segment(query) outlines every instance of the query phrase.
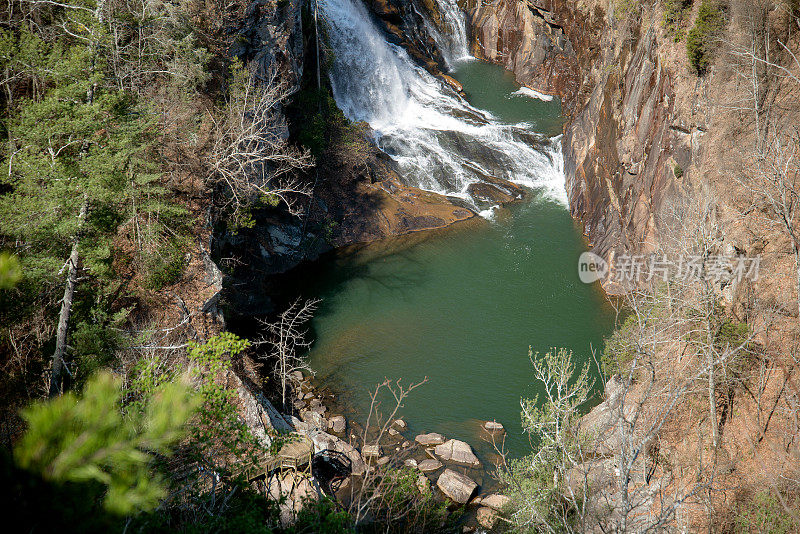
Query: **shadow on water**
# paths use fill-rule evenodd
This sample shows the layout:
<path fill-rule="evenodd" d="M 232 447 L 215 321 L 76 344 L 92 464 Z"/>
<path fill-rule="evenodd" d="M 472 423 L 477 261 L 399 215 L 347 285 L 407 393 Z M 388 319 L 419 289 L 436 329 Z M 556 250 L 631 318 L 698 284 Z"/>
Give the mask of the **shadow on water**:
<path fill-rule="evenodd" d="M 330 384 L 340 403 L 362 417 L 368 408 L 369 391 L 386 377 L 416 382 L 428 376 L 428 383 L 413 393 L 402 410 L 409 423 L 409 438 L 416 432 L 436 431 L 468 441 L 486 455 L 491 449 L 480 444 L 480 421 L 498 419 L 509 431 L 505 442 L 512 455 L 522 455 L 529 449 L 527 437 L 521 432 L 519 399 L 542 393 L 533 382 L 527 347 L 543 352 L 558 345 L 572 350 L 578 363 L 591 363 L 594 377 L 598 376 L 589 351 L 602 348 L 602 339 L 612 328 L 615 315 L 597 288 L 579 283 L 576 262 L 585 245 L 565 208 L 534 195 L 530 200 L 500 211 L 495 220 L 463 232 L 446 232 L 398 250 L 393 243 L 330 259 L 305 278 L 324 301 L 313 322 L 316 341 L 308 357 L 321 379 Z"/>

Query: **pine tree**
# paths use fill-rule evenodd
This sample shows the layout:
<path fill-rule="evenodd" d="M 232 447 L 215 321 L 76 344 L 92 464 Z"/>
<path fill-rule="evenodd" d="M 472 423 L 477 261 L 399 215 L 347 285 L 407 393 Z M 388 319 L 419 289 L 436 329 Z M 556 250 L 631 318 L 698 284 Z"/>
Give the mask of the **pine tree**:
<path fill-rule="evenodd" d="M 106 78 L 102 44 L 106 32 L 95 16 L 87 12 L 84 18 L 87 38 L 47 42 L 24 27 L 0 35 L 0 56 L 6 60 L 6 70 L 22 69 L 41 89 L 27 98 L 15 101 L 12 118 L 6 122 L 7 150 L 0 188 L 7 193 L 0 197 L 0 232 L 19 256 L 28 292 L 34 294 L 63 292 L 57 330 L 56 347 L 52 357 L 51 396 L 59 392 L 68 334 L 76 321 L 69 321 L 78 283 L 87 279 L 93 282 L 99 295 L 113 292 L 103 290 L 103 286 L 118 284 L 113 266 L 115 258 L 113 241 L 122 226 L 129 223 L 151 241 L 162 242 L 162 229 L 156 224 L 142 230 L 138 220 L 156 212 L 155 221 L 181 216 L 182 210 L 165 203 L 158 170 L 158 156 L 154 148 L 157 132 L 154 116 L 132 93 L 120 90 Z M 148 267 L 158 268 L 158 263 L 150 260 Z M 147 250 L 157 258 L 159 251 Z"/>
<path fill-rule="evenodd" d="M 24 469 L 37 473 L 47 480 L 58 483 L 94 481 L 105 486 L 104 507 L 111 512 L 125 515 L 135 511 L 153 509 L 165 494 L 163 480 L 151 469 L 156 454 L 166 455 L 184 434 L 183 428 L 198 404 L 198 399 L 186 384 L 176 380 L 162 385 L 138 411 L 121 411 L 122 392 L 120 380 L 107 373 L 100 373 L 89 380 L 81 397 L 69 392 L 58 398 L 34 404 L 22 412 L 28 429 L 16 446 L 14 452 L 17 464 Z"/>

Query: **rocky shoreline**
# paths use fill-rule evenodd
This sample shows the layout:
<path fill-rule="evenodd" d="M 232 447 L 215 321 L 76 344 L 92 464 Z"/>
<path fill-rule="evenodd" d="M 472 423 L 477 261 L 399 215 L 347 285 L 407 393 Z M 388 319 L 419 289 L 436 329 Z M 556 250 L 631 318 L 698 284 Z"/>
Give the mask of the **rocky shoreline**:
<path fill-rule="evenodd" d="M 416 485 L 421 493 L 432 490 L 453 509 L 463 507 L 467 513 L 462 532 L 472 532 L 479 528 L 492 529 L 509 500 L 506 496 L 485 489 L 475 479 L 480 479 L 480 474 L 487 471 L 471 446 L 464 441 L 448 438 L 436 432 L 412 435 L 406 420 L 400 417 L 387 424 L 385 433 L 366 433 L 353 415 L 350 420 L 336 408 L 335 395 L 321 390 L 314 379 L 296 371 L 292 377 L 294 387 L 289 414 L 279 414 L 266 399 L 259 399 L 269 413 L 280 415 L 280 421 L 269 418 L 274 433 L 298 436 L 309 440 L 315 453 L 328 450 L 343 454 L 351 461 L 352 473 L 341 485 L 335 495 L 340 502 L 347 502 L 353 488 L 362 482 L 367 475 L 374 476 L 390 469 L 406 468 L 416 470 L 418 474 Z M 266 492 L 278 500 L 285 498 L 281 513 L 289 523 L 305 499 L 315 500 L 319 495 L 311 478 L 298 472 L 281 477 L 277 474 L 265 481 Z M 502 435 L 505 431 L 503 425 L 495 421 L 485 421 L 482 427 L 488 436 Z"/>

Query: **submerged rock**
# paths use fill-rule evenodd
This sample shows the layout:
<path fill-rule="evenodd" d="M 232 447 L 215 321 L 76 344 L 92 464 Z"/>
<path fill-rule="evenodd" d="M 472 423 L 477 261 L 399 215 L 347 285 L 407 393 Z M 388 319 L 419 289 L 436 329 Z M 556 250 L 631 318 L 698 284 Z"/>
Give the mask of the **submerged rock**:
<path fill-rule="evenodd" d="M 417 466 L 420 471 L 424 472 L 428 472 L 437 470 L 444 465 L 439 461 L 434 459 L 427 459 L 420 462 Z"/>
<path fill-rule="evenodd" d="M 483 425 L 484 429 L 489 432 L 502 432 L 505 430 L 502 424 L 495 421 L 486 421 Z"/>
<path fill-rule="evenodd" d="M 381 455 L 381 449 L 379 445 L 364 445 L 362 448 L 362 454 L 365 458 L 370 457 L 377 457 Z"/>
<path fill-rule="evenodd" d="M 421 434 L 416 436 L 414 440 L 424 446 L 437 445 L 444 443 L 445 439 L 441 434 L 435 433 L 430 433 L 426 434 Z"/>
<path fill-rule="evenodd" d="M 452 461 L 469 465 L 475 467 L 480 466 L 480 461 L 474 453 L 470 445 L 460 440 L 451 439 L 446 442 L 435 447 L 435 453 L 441 458 L 446 461 Z"/>
<path fill-rule="evenodd" d="M 456 472 L 450 469 L 446 469 L 439 477 L 437 481 L 437 485 L 442 492 L 449 498 L 457 503 L 464 504 L 468 502 L 477 488 L 477 484 L 471 479 L 465 475 Z"/>

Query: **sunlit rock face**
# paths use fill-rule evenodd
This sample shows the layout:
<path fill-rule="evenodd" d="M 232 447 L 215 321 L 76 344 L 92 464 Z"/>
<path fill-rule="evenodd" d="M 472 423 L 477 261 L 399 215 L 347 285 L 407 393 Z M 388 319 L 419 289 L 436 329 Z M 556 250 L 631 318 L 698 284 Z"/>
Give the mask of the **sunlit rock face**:
<path fill-rule="evenodd" d="M 567 119 L 562 140 L 567 194 L 572 215 L 582 223 L 595 252 L 612 262 L 618 254 L 648 252 L 658 245 L 659 239 L 657 224 L 658 214 L 665 200 L 679 193 L 683 185 L 672 170 L 676 167 L 686 169 L 697 156 L 692 144 L 695 132 L 681 126 L 688 112 L 675 103 L 675 77 L 659 56 L 660 43 L 657 29 L 641 30 L 637 21 L 623 21 L 597 0 L 579 3 L 563 0 L 500 0 L 496 2 L 462 0 L 461 5 L 468 13 L 468 33 L 472 52 L 477 56 L 503 65 L 514 73 L 520 83 L 542 92 L 560 96 Z"/>

